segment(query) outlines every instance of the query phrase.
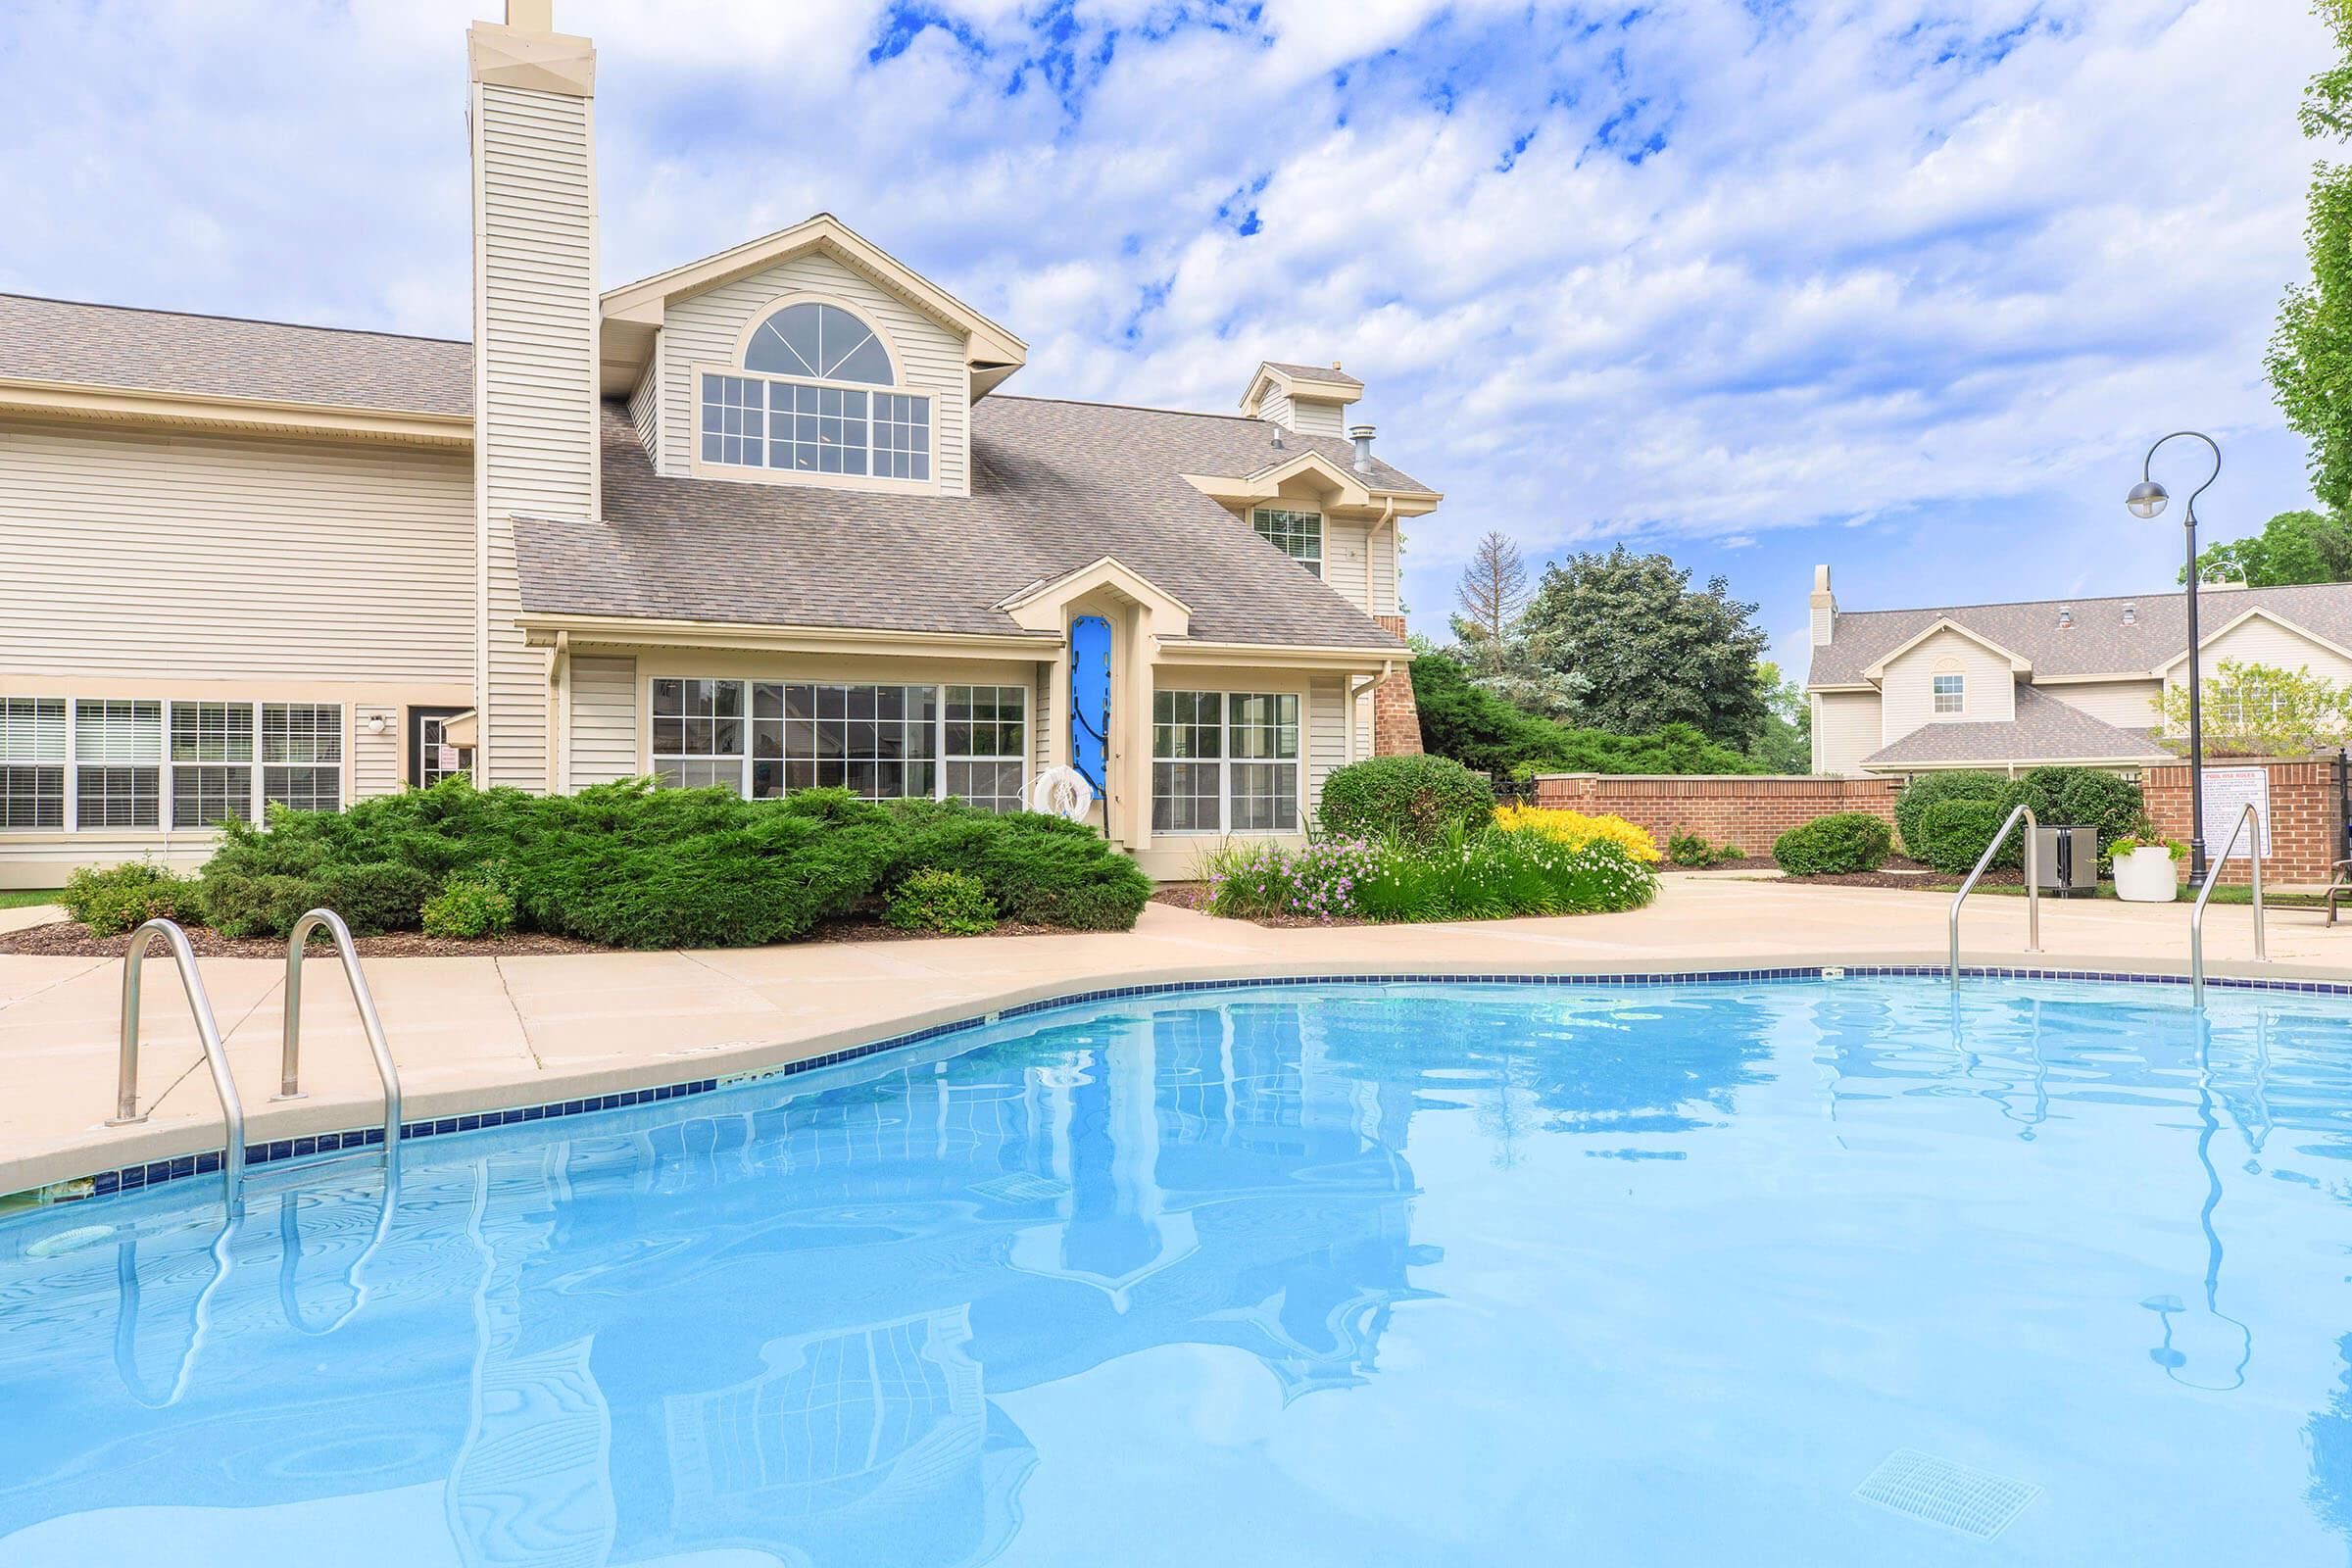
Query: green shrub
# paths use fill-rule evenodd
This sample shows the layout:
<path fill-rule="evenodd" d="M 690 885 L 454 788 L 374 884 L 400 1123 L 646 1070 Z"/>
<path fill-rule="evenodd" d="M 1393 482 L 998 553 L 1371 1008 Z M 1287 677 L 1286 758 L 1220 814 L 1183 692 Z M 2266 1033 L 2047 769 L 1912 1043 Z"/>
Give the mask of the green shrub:
<path fill-rule="evenodd" d="M 484 877 L 460 874 L 420 906 L 420 925 L 425 936 L 444 939 L 479 939 L 503 936 L 513 929 L 516 907 L 511 895 Z"/>
<path fill-rule="evenodd" d="M 1942 801 L 1929 809 L 1923 831 L 1924 842 L 1914 857 L 1938 870 L 1955 876 L 1971 871 L 2015 806 L 2009 801 L 1963 800 Z M 1991 863 L 1993 869 L 2020 869 L 2024 862 L 2026 836 L 2022 823 L 2011 834 Z"/>
<path fill-rule="evenodd" d="M 2004 814 L 2013 803 L 2020 784 L 2000 773 L 1984 770 L 1956 770 L 1917 775 L 1897 794 L 1893 808 L 1896 829 L 1904 854 L 1916 859 L 1933 863 L 1924 850 L 1929 833 L 1926 821 L 1928 810 L 1941 803 L 1958 800 L 2001 802 Z"/>
<path fill-rule="evenodd" d="M 152 918 L 170 918 L 188 924 L 203 919 L 201 889 L 197 881 L 148 861 L 135 861 L 102 869 L 84 867 L 72 872 L 59 899 L 72 916 L 83 923 L 94 936 L 113 936 L 132 929 Z"/>
<path fill-rule="evenodd" d="M 436 879 L 430 872 L 393 859 L 357 862 L 330 862 L 320 867 L 313 879 L 318 906 L 333 909 L 356 936 L 418 928 L 421 905 L 436 892 Z"/>
<path fill-rule="evenodd" d="M 1862 873 L 1880 869 L 1891 852 L 1892 830 L 1884 819 L 1862 811 L 1828 814 L 1785 832 L 1774 842 L 1772 857 L 1783 871 L 1790 876 Z"/>
<path fill-rule="evenodd" d="M 1712 844 L 1698 833 L 1686 831 L 1670 836 L 1666 855 L 1670 863 L 1683 867 L 1703 869 L 1743 858 L 1737 846 Z"/>
<path fill-rule="evenodd" d="M 966 872 L 931 867 L 916 870 L 898 884 L 887 898 L 883 919 L 898 929 L 930 931 L 960 935 L 978 935 L 994 929 L 997 924 L 996 906 L 977 878 Z"/>
<path fill-rule="evenodd" d="M 2022 778 L 2019 796 L 2034 808 L 2041 824 L 2088 825 L 2097 829 L 2102 872 L 2108 868 L 2114 841 L 2132 833 L 2144 814 L 2144 800 L 2138 783 L 2098 768 L 2051 766 L 2032 769 Z"/>
<path fill-rule="evenodd" d="M 1319 815 L 1324 832 L 1343 839 L 1399 838 L 1428 845 L 1449 831 L 1474 832 L 1493 818 L 1494 799 L 1492 781 L 1450 759 L 1421 754 L 1371 759 L 1335 769 L 1325 779 Z"/>
<path fill-rule="evenodd" d="M 361 802 L 342 813 L 272 810 L 269 833 L 231 823 L 203 876 L 223 934 L 282 935 L 308 906 L 326 903 L 362 929 L 416 929 L 425 901 L 460 875 L 482 881 L 508 898 L 514 925 L 626 948 L 748 945 L 793 940 L 820 921 L 852 912 L 924 866 L 972 875 L 1005 919 L 1093 930 L 1130 928 L 1150 897 L 1151 883 L 1130 858 L 1086 827 L 1032 812 L 995 815 L 955 803 L 867 803 L 839 790 L 808 790 L 779 801 L 745 802 L 722 790 L 656 790 L 643 781 L 599 786 L 572 796 L 536 797 L 510 789 L 477 790 L 464 779 Z"/>

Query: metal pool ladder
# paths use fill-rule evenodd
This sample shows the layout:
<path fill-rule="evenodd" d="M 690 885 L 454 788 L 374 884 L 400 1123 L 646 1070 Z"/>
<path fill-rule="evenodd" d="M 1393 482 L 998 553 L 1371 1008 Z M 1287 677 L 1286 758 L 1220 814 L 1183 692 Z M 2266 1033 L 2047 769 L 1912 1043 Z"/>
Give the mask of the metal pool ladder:
<path fill-rule="evenodd" d="M 157 917 L 136 928 L 126 956 L 123 982 L 118 1107 L 108 1126 L 141 1124 L 148 1116 L 137 1108 L 138 1037 L 141 967 L 148 948 L 159 935 L 170 943 L 198 1028 L 227 1128 L 222 1162 L 226 1207 L 231 1216 L 242 1213 L 246 1156 L 243 1110 L 209 999 L 184 931 L 172 920 Z M 346 923 L 332 909 L 313 908 L 296 921 L 288 941 L 280 1093 L 272 1099 L 280 1102 L 305 1098 L 299 1083 L 302 970 L 305 943 L 312 930 L 324 927 L 332 936 L 381 1081 L 384 1103 L 383 1153 L 388 1174 L 396 1169 L 402 1111 L 401 1087 L 376 1009 Z"/>
<path fill-rule="evenodd" d="M 1948 915 L 1950 986 L 1957 992 L 1961 974 L 1960 952 L 1960 919 L 1963 904 L 2005 842 L 2022 815 L 2027 827 L 2025 861 L 2029 924 L 2027 953 L 2040 953 L 2037 873 L 2037 819 L 2029 805 L 2022 803 L 2013 808 L 1952 900 Z"/>
<path fill-rule="evenodd" d="M 144 922 L 132 932 L 123 973 L 117 1114 L 106 1121 L 109 1126 L 135 1125 L 148 1118 L 137 1106 L 138 1037 L 141 970 L 147 951 L 159 936 L 169 942 L 198 1031 L 225 1122 L 225 1139 L 222 1163 L 226 1208 L 231 1217 L 241 1213 L 245 1158 L 244 1114 L 213 1010 L 184 930 L 175 921 L 158 916 Z"/>
<path fill-rule="evenodd" d="M 2208 865 L 2205 879 L 2194 905 L 2190 928 L 2191 950 L 2190 969 L 2193 1005 L 2201 1009 L 2204 1004 L 2204 965 L 2202 932 L 2206 910 L 2222 867 L 2251 824 L 2255 834 L 2248 849 L 2252 874 L 2252 899 L 2255 959 L 2267 962 L 2267 939 L 2265 934 L 2260 825 L 2254 802 L 2244 805 L 2219 855 Z"/>

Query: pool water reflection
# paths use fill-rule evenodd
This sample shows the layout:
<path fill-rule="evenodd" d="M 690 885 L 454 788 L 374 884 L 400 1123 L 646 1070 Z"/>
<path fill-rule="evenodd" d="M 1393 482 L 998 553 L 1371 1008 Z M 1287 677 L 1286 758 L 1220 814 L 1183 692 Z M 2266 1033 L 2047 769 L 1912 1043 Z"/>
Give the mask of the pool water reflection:
<path fill-rule="evenodd" d="M 413 1145 L 393 1205 L 367 1169 L 257 1194 L 224 1237 L 214 1191 L 196 1184 L 0 1223 L 0 1562 L 686 1564 L 1787 1562 L 2344 1562 L 2352 1531 L 2352 1008 L 2335 1000 L 2221 992 L 2202 1030 L 2176 990 L 1984 984 L 1954 1005 L 1932 982 L 1862 981 L 1614 990 L 1395 985 L 1182 994 L 1035 1015 L 912 1055 L 590 1118 Z M 2026 1501 L 1992 1544 L 1854 1494 L 1900 1449 L 2016 1485 Z"/>

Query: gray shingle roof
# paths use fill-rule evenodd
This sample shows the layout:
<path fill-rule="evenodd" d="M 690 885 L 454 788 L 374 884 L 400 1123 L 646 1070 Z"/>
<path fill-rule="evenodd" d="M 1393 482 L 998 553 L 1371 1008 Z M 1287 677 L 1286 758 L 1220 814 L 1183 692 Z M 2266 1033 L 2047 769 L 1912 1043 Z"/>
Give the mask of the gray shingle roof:
<path fill-rule="evenodd" d="M 1268 368 L 1277 370 L 1296 379 L 1320 382 L 1361 390 L 1364 384 L 1361 380 L 1331 366 L 1312 366 L 1271 361 L 1264 363 Z"/>
<path fill-rule="evenodd" d="M 1840 613 L 1831 646 L 1813 650 L 1810 682 L 1817 685 L 1860 682 L 1867 667 L 1943 616 L 2031 661 L 2034 675 L 2144 675 L 2182 654 L 2187 647 L 2185 594 L 2169 594 Z M 2206 638 L 2249 610 L 2259 607 L 2331 642 L 2352 646 L 2352 583 L 2279 588 L 2202 589 L 2199 596 L 2200 630 Z M 2072 608 L 2074 625 L 2062 629 L 2058 619 L 2062 606 Z M 2135 607 L 2134 623 L 2124 623 L 2124 606 Z"/>
<path fill-rule="evenodd" d="M 472 354 L 467 342 L 69 302 L 0 293 L 0 378 L 49 380 L 111 388 L 462 416 L 471 413 Z"/>
<path fill-rule="evenodd" d="M 1192 637 L 1205 641 L 1397 650 L 1397 640 L 1180 475 L 1248 475 L 1277 457 L 1265 420 L 997 395 L 974 406 L 971 497 L 921 497 L 658 475 L 618 403 L 605 405 L 603 520 L 518 519 L 516 560 L 526 612 L 1004 635 L 1017 629 L 999 603 L 1108 556 L 1192 607 Z M 1344 465 L 1352 454 L 1346 440 L 1284 435 L 1288 454 L 1314 449 Z M 1410 476 L 1379 464 L 1374 484 L 1418 490 Z"/>
<path fill-rule="evenodd" d="M 1862 766 L 1881 769 L 1976 763 L 2096 761 L 2168 760 L 2174 755 L 2157 746 L 2146 731 L 2133 731 L 2112 726 L 2084 711 L 2021 682 L 2016 685 L 2016 715 L 2013 721 L 1964 722 L 1932 722 L 1862 760 Z"/>

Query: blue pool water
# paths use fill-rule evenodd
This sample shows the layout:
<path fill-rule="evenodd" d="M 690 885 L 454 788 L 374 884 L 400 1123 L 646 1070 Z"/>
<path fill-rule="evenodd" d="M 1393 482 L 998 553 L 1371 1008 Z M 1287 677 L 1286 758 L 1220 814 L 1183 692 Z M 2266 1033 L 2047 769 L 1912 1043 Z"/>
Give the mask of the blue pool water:
<path fill-rule="evenodd" d="M 1393 985 L 1189 993 L 1051 1011 L 821 1074 L 565 1122 L 415 1144 L 378 1244 L 380 1174 L 360 1167 L 256 1195 L 224 1242 L 212 1182 L 0 1221 L 0 1564 L 694 1565 L 1745 1563 L 2345 1563 L 2352 1540 L 2352 1010 L 2337 999 L 2218 992 L 2201 1033 L 2181 989 L 2006 983 L 1854 981 L 1622 989 Z"/>

